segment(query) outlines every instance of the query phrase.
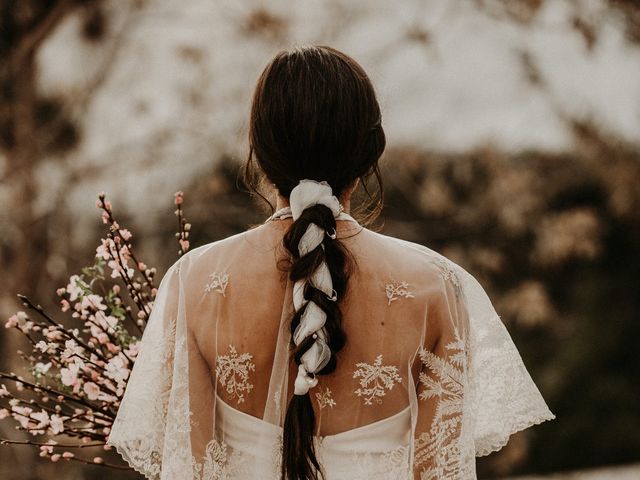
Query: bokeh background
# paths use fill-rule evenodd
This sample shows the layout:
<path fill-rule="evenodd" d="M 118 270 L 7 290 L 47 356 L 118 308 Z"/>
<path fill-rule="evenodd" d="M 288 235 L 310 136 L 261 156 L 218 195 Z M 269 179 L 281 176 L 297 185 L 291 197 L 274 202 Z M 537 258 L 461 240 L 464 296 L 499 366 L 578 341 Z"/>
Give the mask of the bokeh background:
<path fill-rule="evenodd" d="M 472 272 L 486 288 L 556 419 L 516 434 L 500 452 L 478 460 L 479 477 L 569 478 L 613 479 L 640 478 L 640 152 L 640 2 L 633 0 L 306 0 L 291 1 L 213 0 L 0 0 L 0 312 L 4 320 L 21 307 L 14 294 L 23 293 L 53 312 L 57 307 L 56 289 L 91 261 L 105 229 L 95 204 L 99 191 L 105 191 L 119 221 L 133 232 L 137 253 L 162 273 L 177 257 L 173 193 L 183 189 L 193 247 L 240 232 L 269 213 L 237 185 L 238 169 L 247 154 L 246 132 L 251 93 L 260 72 L 278 49 L 304 43 L 324 43 L 345 51 L 363 65 L 377 89 L 389 146 L 381 160 L 387 204 L 374 228 L 436 249 Z M 0 479 L 134 479 L 138 476 L 65 462 L 53 464 L 29 447 L 0 446 Z M 18 334 L 0 329 L 0 370 L 20 370 Z M 0 438 L 19 438 L 9 420 L 0 422 Z"/>

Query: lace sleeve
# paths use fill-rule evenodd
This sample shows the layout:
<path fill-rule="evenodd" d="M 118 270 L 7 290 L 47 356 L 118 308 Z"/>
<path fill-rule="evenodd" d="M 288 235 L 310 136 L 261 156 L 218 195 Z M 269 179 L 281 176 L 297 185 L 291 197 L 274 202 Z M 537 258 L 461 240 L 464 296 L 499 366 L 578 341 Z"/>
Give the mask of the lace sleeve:
<path fill-rule="evenodd" d="M 414 478 L 424 480 L 458 480 L 475 478 L 475 457 L 486 455 L 503 447 L 513 433 L 555 417 L 551 412 L 525 367 L 516 347 L 483 288 L 472 275 L 442 256 L 437 259 L 442 272 L 443 287 L 431 302 L 426 320 L 425 339 L 419 352 L 421 367 L 417 385 L 418 414 L 414 438 L 414 455 L 413 462 Z"/>
<path fill-rule="evenodd" d="M 451 277 L 443 277 L 442 289 L 429 301 L 425 333 L 425 339 L 419 351 L 421 369 L 418 377 L 417 392 L 418 413 L 414 439 L 413 473 L 416 480 L 464 480 L 475 478 L 475 458 L 472 439 L 466 419 L 469 397 L 469 321 L 468 312 L 462 298 L 458 283 L 452 281 Z"/>
<path fill-rule="evenodd" d="M 191 467 L 191 450 L 189 446 L 189 409 L 187 392 L 189 385 L 187 370 L 187 338 L 185 334 L 183 293 L 180 278 L 180 265 L 181 259 L 174 263 L 162 278 L 148 322 L 142 338 L 141 347 L 133 368 L 107 443 L 113 445 L 130 466 L 149 479 L 170 478 L 180 478 L 180 474 L 168 475 L 168 469 L 178 472 Z"/>
<path fill-rule="evenodd" d="M 464 292 L 469 313 L 469 352 L 469 423 L 472 428 L 473 438 L 476 456 L 485 456 L 505 446 L 512 434 L 538 424 L 555 418 L 527 370 L 517 348 L 483 288 L 475 278 L 463 269 L 456 266 L 459 279 Z"/>

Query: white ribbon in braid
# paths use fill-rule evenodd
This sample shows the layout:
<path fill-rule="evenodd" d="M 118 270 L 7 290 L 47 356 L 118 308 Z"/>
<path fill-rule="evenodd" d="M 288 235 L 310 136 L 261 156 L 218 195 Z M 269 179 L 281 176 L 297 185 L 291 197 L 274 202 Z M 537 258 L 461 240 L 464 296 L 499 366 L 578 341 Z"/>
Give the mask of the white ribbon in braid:
<path fill-rule="evenodd" d="M 296 346 L 311 334 L 315 341 L 301 357 L 301 361 L 295 383 L 294 394 L 303 395 L 307 393 L 309 389 L 317 385 L 318 379 L 308 374 L 317 372 L 324 368 L 331 358 L 331 351 L 326 341 L 328 335 L 324 326 L 326 319 L 326 313 L 314 301 L 304 299 L 304 288 L 308 281 L 315 287 L 325 293 L 330 300 L 336 301 L 337 299 L 329 269 L 324 260 L 308 279 L 302 279 L 295 282 L 293 289 L 293 301 L 296 312 L 306 305 L 299 324 L 293 334 L 293 340 Z M 297 220 L 305 209 L 316 204 L 326 205 L 332 212 L 335 218 L 339 217 L 343 209 L 337 197 L 333 195 L 331 187 L 326 181 L 318 182 L 314 180 L 304 179 L 291 191 L 289 202 L 293 221 Z M 299 241 L 298 250 L 301 257 L 321 245 L 325 234 L 336 239 L 335 229 L 330 233 L 314 223 L 310 223 Z"/>

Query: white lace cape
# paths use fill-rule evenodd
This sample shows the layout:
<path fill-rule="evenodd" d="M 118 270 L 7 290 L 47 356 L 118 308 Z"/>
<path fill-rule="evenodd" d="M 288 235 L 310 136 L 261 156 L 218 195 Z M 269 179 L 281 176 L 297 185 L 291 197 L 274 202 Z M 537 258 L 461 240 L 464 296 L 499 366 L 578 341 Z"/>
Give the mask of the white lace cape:
<path fill-rule="evenodd" d="M 317 417 L 319 456 L 325 465 L 328 480 L 366 478 L 476 479 L 474 459 L 502 448 L 513 433 L 554 418 L 529 374 L 514 343 L 481 285 L 464 269 L 429 248 L 364 229 L 350 237 L 344 227 L 344 242 L 354 253 L 362 270 L 353 275 L 343 309 L 347 344 L 338 355 L 338 368 L 310 391 Z M 288 358 L 289 322 L 292 312 L 291 283 L 274 268 L 282 229 L 264 226 L 194 249 L 171 266 L 163 278 L 135 366 L 108 441 L 132 467 L 150 479 L 190 479 L 278 478 L 283 420 L 296 371 Z M 377 440 L 365 434 L 376 431 Z M 251 435 L 241 431 L 245 423 Z"/>

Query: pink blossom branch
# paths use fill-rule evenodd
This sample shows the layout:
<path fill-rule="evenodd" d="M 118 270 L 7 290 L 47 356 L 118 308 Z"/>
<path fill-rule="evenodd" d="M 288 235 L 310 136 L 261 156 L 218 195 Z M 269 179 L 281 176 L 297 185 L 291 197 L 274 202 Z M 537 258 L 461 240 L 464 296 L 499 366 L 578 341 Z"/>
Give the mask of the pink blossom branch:
<path fill-rule="evenodd" d="M 110 412 L 102 407 L 97 407 L 80 397 L 75 397 L 59 391 L 50 388 L 35 384 L 19 378 L 15 375 L 0 372 L 0 378 L 4 378 L 15 382 L 19 382 L 31 388 L 37 388 L 57 396 L 61 396 L 68 400 L 89 408 L 93 410 L 100 410 L 102 414 L 110 418 L 114 419 L 116 415 L 111 415 Z"/>
<path fill-rule="evenodd" d="M 20 441 L 5 439 L 0 439 L 0 445 L 8 444 L 15 445 L 27 445 L 56 448 L 60 449 L 73 448 L 87 448 L 100 446 L 104 446 L 106 443 L 98 443 L 82 445 L 68 445 L 44 443 L 28 441 Z M 78 458 L 74 456 L 62 457 L 64 460 L 71 461 L 76 461 L 84 464 L 116 469 L 121 470 L 130 470 L 130 467 L 123 465 L 117 465 L 109 463 L 103 461 L 101 457 L 95 457 L 94 461 Z"/>
<path fill-rule="evenodd" d="M 183 199 L 184 195 L 182 191 L 179 191 L 174 194 L 174 203 L 177 207 L 174 213 L 177 217 L 178 223 L 178 231 L 176 234 L 180 248 L 178 254 L 181 256 L 189 250 L 189 242 L 188 238 L 191 225 L 183 218 L 182 207 Z"/>
<path fill-rule="evenodd" d="M 87 350 L 94 351 L 89 345 L 88 345 L 72 331 L 70 332 L 66 330 L 63 326 L 51 318 L 43 309 L 40 305 L 34 305 L 26 296 L 21 294 L 16 295 L 21 299 L 23 304 L 32 310 L 36 311 L 40 315 L 52 325 L 54 326 L 69 339 L 75 340 L 78 344 Z M 100 351 L 95 351 L 95 353 L 104 360 L 107 360 L 105 356 Z"/>
<path fill-rule="evenodd" d="M 117 232 L 118 237 L 122 239 L 123 242 L 128 242 L 121 233 L 120 230 L 119 225 L 113 216 L 111 208 L 110 202 L 105 200 L 105 193 L 101 192 L 99 195 L 100 207 L 106 214 L 113 231 Z M 148 283 L 150 289 L 154 288 L 152 276 L 148 275 L 146 271 L 138 269 L 143 275 Z M 136 267 L 141 264 L 136 257 L 131 247 L 130 242 L 127 246 L 130 255 L 132 259 L 136 265 Z"/>
<path fill-rule="evenodd" d="M 85 444 L 62 444 L 58 443 L 54 444 L 48 443 L 38 442 L 27 440 L 21 440 L 1 439 L 0 437 L 0 445 L 5 444 L 25 445 L 42 446 L 49 446 L 55 448 L 61 448 L 65 449 L 70 448 L 76 448 L 83 449 L 81 448 L 100 447 L 106 445 L 106 442 L 99 443 Z"/>

